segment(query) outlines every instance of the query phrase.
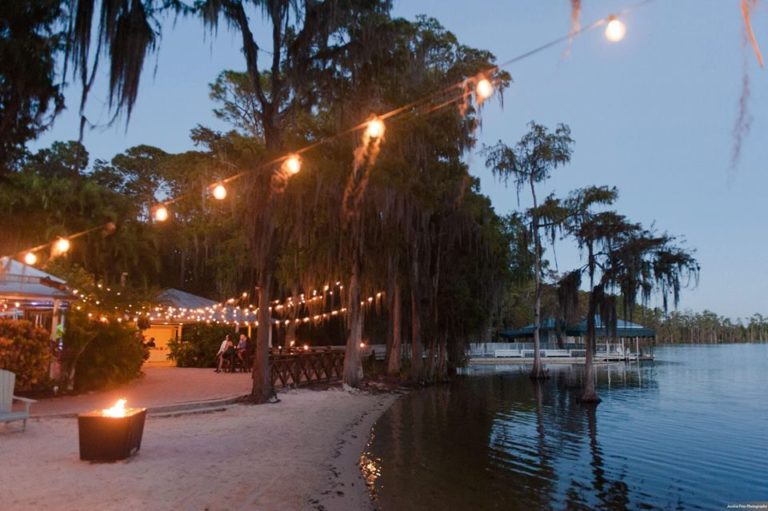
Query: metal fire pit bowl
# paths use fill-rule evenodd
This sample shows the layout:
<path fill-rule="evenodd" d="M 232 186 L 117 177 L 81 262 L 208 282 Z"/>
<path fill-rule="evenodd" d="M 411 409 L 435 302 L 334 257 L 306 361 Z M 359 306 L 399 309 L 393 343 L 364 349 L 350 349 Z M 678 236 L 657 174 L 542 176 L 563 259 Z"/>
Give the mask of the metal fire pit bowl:
<path fill-rule="evenodd" d="M 108 462 L 123 460 L 136 454 L 140 448 L 146 415 L 146 408 L 131 408 L 125 410 L 125 416 L 121 417 L 106 416 L 99 410 L 78 415 L 80 459 L 85 461 Z"/>

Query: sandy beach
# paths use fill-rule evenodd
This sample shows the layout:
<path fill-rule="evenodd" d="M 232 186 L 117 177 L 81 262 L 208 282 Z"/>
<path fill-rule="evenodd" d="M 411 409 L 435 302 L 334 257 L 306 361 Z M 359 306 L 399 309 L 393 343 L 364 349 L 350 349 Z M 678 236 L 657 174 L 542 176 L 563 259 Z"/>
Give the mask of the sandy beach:
<path fill-rule="evenodd" d="M 165 417 L 147 417 L 140 453 L 127 461 L 101 464 L 80 461 L 76 418 L 36 418 L 28 423 L 26 432 L 13 432 L 10 426 L 0 426 L 0 508 L 4 510 L 46 509 L 51 510 L 108 509 L 151 510 L 297 510 L 308 509 L 357 510 L 371 507 L 359 466 L 359 458 L 376 418 L 397 398 L 397 394 L 374 394 L 335 388 L 327 391 L 295 390 L 280 393 L 281 403 L 260 406 L 234 405 L 221 412 Z"/>

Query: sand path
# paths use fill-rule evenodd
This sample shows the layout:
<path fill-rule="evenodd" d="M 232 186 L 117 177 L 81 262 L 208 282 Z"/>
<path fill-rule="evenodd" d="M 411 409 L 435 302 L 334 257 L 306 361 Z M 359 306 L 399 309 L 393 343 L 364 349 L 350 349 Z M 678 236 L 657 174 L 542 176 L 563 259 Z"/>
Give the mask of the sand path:
<path fill-rule="evenodd" d="M 141 510 L 240 510 L 363 509 L 370 507 L 358 462 L 374 421 L 398 396 L 391 394 L 373 394 L 332 389 L 323 391 L 294 390 L 280 393 L 281 403 L 257 406 L 235 405 L 222 412 L 171 417 L 147 417 L 141 451 L 128 461 L 105 464 L 93 464 L 79 460 L 77 422 L 75 418 L 42 418 L 31 420 L 23 434 L 0 428 L 0 510 L 46 509 L 51 510 L 102 509 Z M 90 409 L 90 403 L 77 401 L 78 406 Z M 238 375 L 214 375 L 225 379 Z M 105 395 L 91 396 L 99 402 Z"/>

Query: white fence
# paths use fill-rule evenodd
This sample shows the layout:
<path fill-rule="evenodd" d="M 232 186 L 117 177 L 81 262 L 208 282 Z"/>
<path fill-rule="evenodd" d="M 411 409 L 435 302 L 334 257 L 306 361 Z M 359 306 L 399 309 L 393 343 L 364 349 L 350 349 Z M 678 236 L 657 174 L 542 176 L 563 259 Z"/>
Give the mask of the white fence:
<path fill-rule="evenodd" d="M 470 358 L 534 358 L 534 348 L 533 343 L 474 343 L 469 345 L 467 353 Z M 542 357 L 583 357 L 587 354 L 584 345 L 576 344 L 567 344 L 560 348 L 543 347 L 540 351 Z M 596 355 L 604 357 L 619 358 L 629 358 L 633 356 L 628 347 L 621 344 L 599 344 L 596 348 Z"/>

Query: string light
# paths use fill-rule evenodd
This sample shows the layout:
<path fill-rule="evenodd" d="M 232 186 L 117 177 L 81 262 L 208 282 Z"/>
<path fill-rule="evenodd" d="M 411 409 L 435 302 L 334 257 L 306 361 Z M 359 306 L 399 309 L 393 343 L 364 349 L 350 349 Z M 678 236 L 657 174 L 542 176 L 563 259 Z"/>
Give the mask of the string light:
<path fill-rule="evenodd" d="M 36 264 L 37 260 L 37 255 L 32 252 L 27 252 L 24 257 L 24 261 L 26 264 L 31 266 Z"/>
<path fill-rule="evenodd" d="M 613 42 L 617 42 L 621 41 L 624 37 L 626 33 L 626 28 L 625 24 L 616 17 L 612 15 L 608 18 L 608 22 L 605 31 L 605 36 L 609 41 Z"/>
<path fill-rule="evenodd" d="M 384 135 L 385 127 L 383 122 L 380 118 L 376 117 L 367 123 L 366 131 L 366 135 L 370 138 L 375 139 L 379 138 Z"/>
<path fill-rule="evenodd" d="M 169 213 L 167 208 L 163 205 L 160 205 L 155 208 L 153 216 L 156 221 L 161 222 L 165 222 L 169 217 Z"/>
<path fill-rule="evenodd" d="M 291 175 L 295 175 L 301 170 L 302 162 L 301 158 L 296 154 L 292 154 L 287 157 L 283 165 L 284 170 Z"/>
<path fill-rule="evenodd" d="M 488 98 L 493 94 L 494 88 L 492 83 L 486 78 L 481 78 L 478 82 L 476 86 L 476 93 L 479 101 L 483 101 Z"/>
<path fill-rule="evenodd" d="M 65 238 L 59 238 L 54 245 L 54 252 L 57 256 L 65 253 L 69 251 L 71 247 L 71 244 L 69 240 Z"/>
<path fill-rule="evenodd" d="M 494 87 L 493 82 L 484 76 L 538 53 L 564 41 L 571 40 L 576 36 L 602 25 L 606 23 L 605 34 L 606 38 L 612 42 L 622 41 L 626 33 L 626 25 L 614 15 L 610 15 L 607 19 L 600 19 L 576 31 L 571 31 L 568 35 L 560 37 L 510 59 L 469 79 L 476 80 L 475 92 L 478 100 L 482 101 L 493 95 Z M 395 109 L 379 117 L 375 117 L 362 125 L 342 132 L 313 143 L 302 149 L 302 152 L 318 146 L 333 138 L 352 132 L 364 126 L 366 136 L 373 139 L 377 139 L 383 136 L 385 131 L 385 126 L 382 119 L 393 117 L 402 113 L 413 111 L 416 107 L 429 104 L 430 98 L 443 94 L 454 86 L 450 86 L 413 102 Z M 293 154 L 284 159 L 282 168 L 292 175 L 300 172 L 302 162 L 298 155 Z M 156 221 L 164 223 L 170 216 L 168 210 L 163 204 L 154 209 L 153 216 Z M 103 228 L 108 232 L 114 231 L 114 223 L 111 222 L 69 236 L 75 238 Z M 217 200 L 223 200 L 227 194 L 227 189 L 220 183 L 213 187 L 212 193 Z M 458 97 L 440 104 L 444 107 L 459 101 L 466 96 L 463 94 Z M 250 171 L 244 171 L 227 178 L 227 181 L 241 177 Z M 167 200 L 166 204 L 174 203 L 182 199 L 186 194 Z M 282 157 L 264 164 L 269 165 L 279 162 Z M 622 15 L 631 11 L 635 7 L 621 11 Z M 638 6 L 647 4 L 650 0 L 639 2 Z M 43 249 L 44 245 L 29 250 Z M 429 112 L 436 110 L 432 108 Z"/>
<path fill-rule="evenodd" d="M 227 190 L 224 186 L 223 184 L 219 183 L 213 188 L 213 197 L 218 200 L 224 200 L 227 196 Z"/>

